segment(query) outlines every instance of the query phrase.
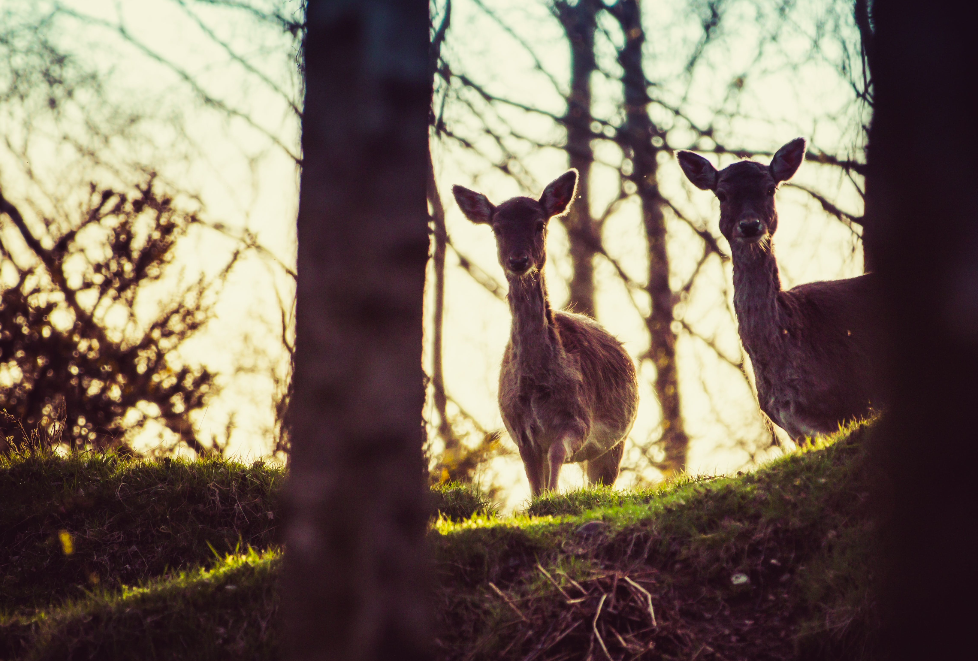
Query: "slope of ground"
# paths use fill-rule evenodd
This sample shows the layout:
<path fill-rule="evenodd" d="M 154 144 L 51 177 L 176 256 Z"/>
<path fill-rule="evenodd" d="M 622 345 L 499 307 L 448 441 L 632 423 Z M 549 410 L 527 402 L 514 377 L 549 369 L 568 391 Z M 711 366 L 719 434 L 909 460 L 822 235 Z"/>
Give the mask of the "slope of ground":
<path fill-rule="evenodd" d="M 830 445 L 780 459 L 754 473 L 730 478 L 682 480 L 658 489 L 636 493 L 588 490 L 538 499 L 524 515 L 497 518 L 482 500 L 455 486 L 437 495 L 443 516 L 432 524 L 431 541 L 438 579 L 434 588 L 439 659 L 862 659 L 874 624 L 869 600 L 868 525 L 862 448 L 870 429 L 859 428 Z M 0 464 L 0 659 L 274 659 L 277 651 L 277 577 L 281 551 L 274 543 L 275 499 L 282 472 L 259 465 L 248 467 L 226 462 L 128 462 L 109 457 L 14 458 Z"/>

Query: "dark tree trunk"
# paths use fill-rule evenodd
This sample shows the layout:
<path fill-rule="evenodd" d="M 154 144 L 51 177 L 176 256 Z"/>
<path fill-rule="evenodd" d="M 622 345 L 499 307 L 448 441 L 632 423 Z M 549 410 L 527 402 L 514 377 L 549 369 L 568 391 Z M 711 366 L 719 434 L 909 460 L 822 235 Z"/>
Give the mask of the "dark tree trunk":
<path fill-rule="evenodd" d="M 570 94 L 563 123 L 567 131 L 566 149 L 570 167 L 579 170 L 578 197 L 572 203 L 569 213 L 560 219 L 568 233 L 570 255 L 573 267 L 573 275 L 569 284 L 569 298 L 567 308 L 579 313 L 595 317 L 594 259 L 598 244 L 598 232 L 591 214 L 589 187 L 591 168 L 594 159 L 592 145 L 591 78 L 596 69 L 594 52 L 597 15 L 604 5 L 597 0 L 581 0 L 573 5 L 566 1 L 555 3 L 554 10 L 565 31 L 571 50 L 571 67 Z"/>
<path fill-rule="evenodd" d="M 879 599 L 884 622 L 880 659 L 952 659 L 973 648 L 973 605 L 978 585 L 978 565 L 975 560 L 978 514 L 973 475 L 978 456 L 974 417 L 978 388 L 978 197 L 975 160 L 978 144 L 972 95 L 977 74 L 973 49 L 974 5 L 959 5 L 952 9 L 913 3 L 873 3 L 873 66 L 875 112 L 870 133 L 867 186 L 867 248 L 873 253 L 880 281 L 879 316 L 888 335 L 880 381 L 887 387 L 886 415 L 873 439 L 883 560 Z"/>
<path fill-rule="evenodd" d="M 356 3 L 309 2 L 305 47 L 306 87 L 302 140 L 304 156 L 299 209 L 295 392 L 290 413 L 292 444 L 285 504 L 283 612 L 288 659 L 377 660 L 429 658 L 425 540 L 427 514 L 422 442 L 422 304 L 428 244 L 425 182 L 429 99 L 427 4 L 397 0 L 366 0 Z"/>
<path fill-rule="evenodd" d="M 674 298 L 669 281 L 670 267 L 666 244 L 666 230 L 663 210 L 664 202 L 657 185 L 657 150 L 650 140 L 657 134 L 646 107 L 649 101 L 642 61 L 642 45 L 645 40 L 639 5 L 636 0 L 619 0 L 610 10 L 621 25 L 626 43 L 617 56 L 622 67 L 626 120 L 619 135 L 619 143 L 632 160 L 633 171 L 629 179 L 636 185 L 641 203 L 649 257 L 649 270 L 646 288 L 651 300 L 651 312 L 645 320 L 650 338 L 649 356 L 656 368 L 655 392 L 662 410 L 662 444 L 665 456 L 659 468 L 667 475 L 682 471 L 686 465 L 689 440 L 684 428 L 679 392 L 676 353 L 676 335 L 672 330 Z"/>

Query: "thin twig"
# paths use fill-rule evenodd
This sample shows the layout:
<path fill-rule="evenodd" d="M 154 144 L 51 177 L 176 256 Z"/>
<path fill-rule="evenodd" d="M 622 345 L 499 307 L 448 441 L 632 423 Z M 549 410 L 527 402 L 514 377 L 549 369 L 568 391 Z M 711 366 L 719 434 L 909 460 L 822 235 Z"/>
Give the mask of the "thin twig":
<path fill-rule="evenodd" d="M 152 50 L 133 36 L 124 25 L 114 23 L 78 12 L 65 7 L 59 7 L 60 11 L 77 19 L 81 22 L 99 26 L 116 32 L 124 39 L 148 57 L 169 69 L 191 87 L 205 105 L 213 107 L 230 116 L 239 118 L 266 137 L 298 164 L 302 164 L 302 158 L 268 129 L 260 125 L 248 114 L 229 105 L 206 92 L 202 86 L 195 80 L 191 74 L 162 55 Z"/>
<path fill-rule="evenodd" d="M 722 250 L 717 242 L 716 238 L 707 230 L 699 226 L 681 212 L 672 202 L 665 198 L 660 197 L 676 216 L 678 218 L 687 224 L 705 243 L 708 251 L 716 254 L 724 261 L 731 259 Z"/>
<path fill-rule="evenodd" d="M 527 42 L 512 29 L 509 24 L 499 18 L 497 14 L 485 6 L 482 0 L 474 0 L 475 4 L 495 22 L 505 32 L 521 45 L 530 56 L 534 63 L 534 67 L 548 78 L 556 91 L 565 99 L 568 95 L 561 90 L 560 85 L 556 78 L 548 71 L 543 66 L 536 54 Z"/>
<path fill-rule="evenodd" d="M 491 432 L 485 427 L 454 398 L 446 389 L 445 395 L 448 401 L 452 403 L 458 409 L 458 413 L 476 427 L 476 430 L 485 435 L 489 434 Z"/>
<path fill-rule="evenodd" d="M 286 102 L 297 117 L 301 120 L 302 112 L 287 92 L 274 81 L 233 50 L 228 43 L 220 39 L 214 31 L 195 13 L 189 8 L 184 0 L 175 0 L 189 17 L 196 22 L 198 26 L 210 39 L 223 48 L 226 53 L 248 71 L 257 77 L 280 96 Z"/>
<path fill-rule="evenodd" d="M 606 593 L 601 596 L 592 624 L 593 632 L 597 639 L 608 661 L 614 661 L 611 656 L 597 628 L 597 622 L 601 612 L 604 603 L 608 595 Z"/>
<path fill-rule="evenodd" d="M 574 624 L 559 635 L 548 647 L 549 648 L 553 647 L 570 633 L 580 624 L 581 624 L 581 620 L 577 620 Z"/>
<path fill-rule="evenodd" d="M 529 621 L 512 601 L 493 583 L 489 581 L 489 585 L 505 602 L 511 608 L 518 614 L 522 621 L 527 622 Z"/>
<path fill-rule="evenodd" d="M 787 186 L 803 191 L 816 200 L 826 212 L 832 215 L 848 227 L 855 235 L 860 236 L 852 227 L 853 223 L 863 226 L 863 217 L 851 214 L 842 210 L 831 202 L 821 194 L 803 185 L 794 183 L 788 183 Z"/>
<path fill-rule="evenodd" d="M 650 616 L 652 627 L 657 628 L 657 623 L 653 607 L 651 594 L 628 576 L 623 576 L 624 580 L 641 592 L 646 596 L 647 600 L 648 609 Z"/>
<path fill-rule="evenodd" d="M 685 321 L 680 319 L 679 321 L 683 328 L 692 336 L 699 340 L 711 349 L 719 358 L 739 371 L 744 372 L 744 366 L 743 359 L 739 362 L 733 360 L 724 354 L 719 348 L 714 341 L 703 336 L 694 329 Z"/>
<path fill-rule="evenodd" d="M 572 578 L 565 572 L 558 570 L 560 574 L 564 576 L 572 585 L 582 592 L 582 594 L 587 595 L 588 591 L 584 589 L 581 585 Z"/>
<path fill-rule="evenodd" d="M 571 598 L 542 566 L 539 562 L 535 565 L 539 570 L 562 595 L 567 601 L 571 600 Z"/>
<path fill-rule="evenodd" d="M 450 237 L 447 237 L 447 246 L 452 249 L 459 261 L 459 265 L 479 284 L 483 286 L 487 291 L 501 301 L 506 302 L 507 298 L 506 292 L 503 288 L 494 278 L 465 256 L 458 251 L 451 241 Z"/>

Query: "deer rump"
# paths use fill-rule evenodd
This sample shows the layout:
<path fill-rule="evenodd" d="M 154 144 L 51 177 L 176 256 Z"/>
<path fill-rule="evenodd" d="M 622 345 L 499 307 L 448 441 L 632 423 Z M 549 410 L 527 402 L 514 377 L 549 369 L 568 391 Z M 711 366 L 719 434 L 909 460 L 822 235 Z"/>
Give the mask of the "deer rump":
<path fill-rule="evenodd" d="M 566 356 L 566 360 L 555 360 L 556 356 L 538 356 L 540 369 L 526 369 L 536 361 L 532 358 L 519 356 L 512 340 L 507 344 L 500 372 L 499 402 L 503 420 L 508 431 L 521 450 L 546 454 L 552 444 L 569 442 L 564 463 L 592 461 L 612 451 L 620 457 L 623 451 L 623 443 L 636 418 L 638 398 L 636 374 L 632 361 L 619 341 L 589 317 L 556 310 L 552 328 Z"/>
<path fill-rule="evenodd" d="M 765 337 L 744 333 L 740 336 L 753 365 L 760 409 L 795 439 L 836 432 L 840 423 L 864 418 L 873 411 L 872 374 L 872 353 L 876 335 L 868 317 L 867 303 L 871 300 L 874 275 L 868 274 L 848 279 L 808 283 L 778 293 L 777 308 L 778 318 L 773 324 L 782 333 Z"/>

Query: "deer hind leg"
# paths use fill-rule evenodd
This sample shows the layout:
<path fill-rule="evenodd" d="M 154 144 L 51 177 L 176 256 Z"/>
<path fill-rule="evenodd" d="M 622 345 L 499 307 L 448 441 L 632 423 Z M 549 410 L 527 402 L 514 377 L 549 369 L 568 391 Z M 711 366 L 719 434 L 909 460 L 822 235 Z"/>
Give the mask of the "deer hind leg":
<path fill-rule="evenodd" d="M 624 442 L 620 442 L 601 456 L 587 462 L 585 471 L 587 475 L 589 484 L 593 485 L 598 484 L 608 486 L 612 486 L 618 477 L 624 448 Z"/>

